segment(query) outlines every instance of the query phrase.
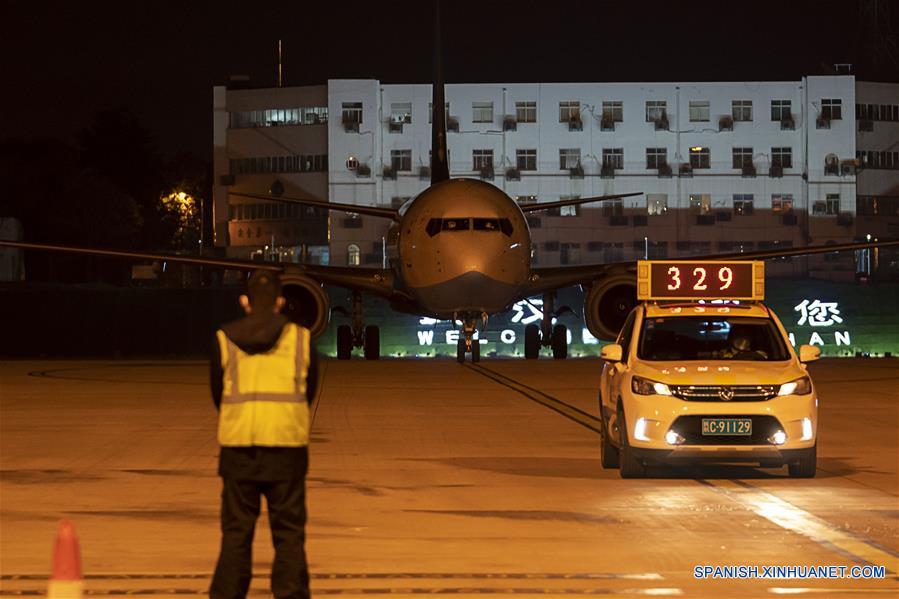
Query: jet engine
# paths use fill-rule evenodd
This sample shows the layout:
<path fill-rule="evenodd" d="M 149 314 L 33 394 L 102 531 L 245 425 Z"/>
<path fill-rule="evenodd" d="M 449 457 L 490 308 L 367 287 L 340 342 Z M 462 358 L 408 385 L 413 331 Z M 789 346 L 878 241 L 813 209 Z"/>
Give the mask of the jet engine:
<path fill-rule="evenodd" d="M 594 336 L 600 339 L 615 339 L 630 312 L 637 302 L 636 295 L 636 279 L 634 274 L 623 272 L 613 273 L 602 278 L 595 280 L 586 292 L 584 300 L 584 314 L 587 327 Z"/>
<path fill-rule="evenodd" d="M 330 301 L 322 286 L 316 281 L 302 274 L 293 274 L 288 272 L 281 276 L 282 290 L 286 303 L 282 311 L 290 321 L 309 329 L 312 335 L 313 339 L 319 337 L 325 330 L 328 324 L 330 315 Z"/>

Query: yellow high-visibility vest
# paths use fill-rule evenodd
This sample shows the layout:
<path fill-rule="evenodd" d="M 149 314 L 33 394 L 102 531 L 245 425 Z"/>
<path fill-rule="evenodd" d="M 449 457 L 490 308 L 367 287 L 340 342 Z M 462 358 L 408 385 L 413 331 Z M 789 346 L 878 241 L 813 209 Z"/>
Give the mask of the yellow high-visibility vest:
<path fill-rule="evenodd" d="M 253 446 L 282 447 L 300 447 L 308 445 L 309 433 L 309 410 L 306 395 L 306 380 L 310 358 L 310 333 L 308 329 L 290 323 L 285 325 L 275 345 L 265 353 L 249 354 L 243 351 L 229 339 L 222 330 L 217 331 L 223 370 L 223 392 L 219 416 L 218 439 L 222 446 L 238 447 Z"/>

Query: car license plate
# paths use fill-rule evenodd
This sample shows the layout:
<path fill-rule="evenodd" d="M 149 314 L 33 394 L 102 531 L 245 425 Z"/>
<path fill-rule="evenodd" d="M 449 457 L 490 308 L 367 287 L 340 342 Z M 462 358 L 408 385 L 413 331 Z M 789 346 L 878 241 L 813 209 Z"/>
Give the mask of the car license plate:
<path fill-rule="evenodd" d="M 748 418 L 703 418 L 701 423 L 703 436 L 749 436 L 752 432 L 752 421 Z"/>

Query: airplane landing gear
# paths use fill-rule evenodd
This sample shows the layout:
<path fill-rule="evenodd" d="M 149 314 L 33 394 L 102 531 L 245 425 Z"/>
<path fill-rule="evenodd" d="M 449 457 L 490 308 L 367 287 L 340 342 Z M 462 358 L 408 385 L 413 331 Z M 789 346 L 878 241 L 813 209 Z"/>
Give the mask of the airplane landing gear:
<path fill-rule="evenodd" d="M 457 344 L 457 362 L 464 363 L 466 353 L 470 353 L 472 363 L 478 363 L 480 359 L 480 341 L 474 337 L 477 330 L 477 326 L 479 319 L 486 324 L 486 314 L 483 314 L 478 318 L 468 315 L 462 319 L 462 327 Z"/>
<path fill-rule="evenodd" d="M 540 347 L 552 347 L 553 359 L 566 359 L 568 354 L 567 326 L 560 324 L 553 325 L 553 319 L 556 314 L 554 308 L 555 293 L 547 291 L 544 295 L 542 311 L 543 317 L 540 326 L 533 324 L 527 325 L 525 329 L 525 359 L 538 359 Z"/>
<path fill-rule="evenodd" d="M 364 326 L 362 296 L 360 292 L 354 291 L 351 298 L 352 302 L 352 325 L 340 325 L 337 330 L 337 359 L 346 360 L 350 359 L 353 348 L 357 347 L 362 348 L 365 359 L 370 360 L 378 360 L 380 353 L 380 340 L 379 327 L 374 325 Z"/>

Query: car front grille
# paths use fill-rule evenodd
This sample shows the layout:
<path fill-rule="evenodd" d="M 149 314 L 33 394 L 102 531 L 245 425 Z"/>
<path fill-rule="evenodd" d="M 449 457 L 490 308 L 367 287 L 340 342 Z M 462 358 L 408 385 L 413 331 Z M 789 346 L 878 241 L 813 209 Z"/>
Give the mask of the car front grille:
<path fill-rule="evenodd" d="M 729 386 L 713 385 L 709 386 L 697 385 L 680 385 L 670 387 L 673 395 L 681 400 L 712 402 L 731 401 L 738 402 L 767 401 L 774 397 L 778 390 L 778 385 L 745 385 Z"/>
<path fill-rule="evenodd" d="M 782 430 L 781 424 L 775 417 L 766 415 L 732 415 L 728 414 L 719 416 L 713 415 L 688 415 L 678 417 L 670 428 L 685 438 L 684 445 L 772 445 L 768 438 L 778 430 Z M 717 418 L 718 417 L 732 419 L 750 419 L 752 423 L 752 435 L 702 435 L 702 418 Z"/>

